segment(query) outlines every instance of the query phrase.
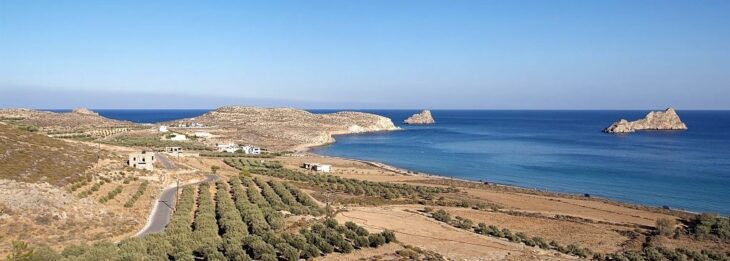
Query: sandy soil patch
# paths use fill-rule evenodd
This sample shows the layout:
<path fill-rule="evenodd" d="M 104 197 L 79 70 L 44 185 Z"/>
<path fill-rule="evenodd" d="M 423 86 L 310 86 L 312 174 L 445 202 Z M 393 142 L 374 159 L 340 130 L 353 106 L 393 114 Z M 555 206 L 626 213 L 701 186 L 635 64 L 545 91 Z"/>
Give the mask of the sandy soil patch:
<path fill-rule="evenodd" d="M 406 212 L 411 207 L 395 206 L 388 206 L 384 207 L 359 207 L 351 208 L 346 212 L 338 213 L 337 218 L 340 222 L 352 221 L 372 231 L 381 231 L 386 228 L 395 231 L 398 239 L 402 243 L 416 246 L 420 248 L 437 252 L 449 258 L 457 260 L 534 260 L 538 259 L 547 260 L 563 259 L 564 257 L 555 256 L 553 252 L 544 251 L 519 244 L 512 243 L 502 240 L 479 235 L 474 233 L 458 229 L 430 219 L 419 214 Z"/>

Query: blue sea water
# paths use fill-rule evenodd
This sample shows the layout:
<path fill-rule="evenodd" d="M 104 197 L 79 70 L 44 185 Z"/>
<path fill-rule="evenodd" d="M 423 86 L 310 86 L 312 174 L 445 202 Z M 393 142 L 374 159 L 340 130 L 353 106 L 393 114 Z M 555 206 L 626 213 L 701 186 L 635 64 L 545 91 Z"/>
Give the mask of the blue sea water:
<path fill-rule="evenodd" d="M 605 134 L 600 131 L 617 119 L 624 118 L 631 120 L 643 117 L 648 111 L 496 111 L 437 110 L 432 112 L 438 124 L 421 126 L 401 125 L 402 121 L 415 112 L 408 110 L 360 110 L 390 117 L 403 131 L 338 136 L 335 144 L 312 149 L 319 154 L 378 161 L 391 165 L 431 174 L 474 180 L 480 180 L 567 193 L 584 193 L 631 203 L 719 213 L 730 216 L 730 111 L 677 111 L 690 130 L 685 131 L 640 132 L 624 135 Z M 141 123 L 152 123 L 199 116 L 209 110 L 94 110 L 104 117 Z M 331 110 L 310 110 L 315 113 L 335 112 Z M 59 112 L 70 110 L 53 110 Z"/>
<path fill-rule="evenodd" d="M 559 192 L 589 194 L 611 199 L 654 206 L 666 206 L 694 211 L 704 211 L 730 215 L 730 111 L 678 111 L 679 115 L 688 127 L 688 131 L 669 131 L 641 132 L 625 135 L 604 134 L 600 131 L 617 119 L 624 118 L 632 120 L 643 117 L 648 111 L 478 111 L 438 110 L 432 112 L 438 124 L 422 126 L 402 126 L 402 131 L 368 134 L 337 136 L 337 143 L 312 150 L 320 154 L 379 161 L 391 165 L 427 173 L 473 180 L 481 180 Z M 415 111 L 375 110 L 370 112 L 390 117 L 397 125 Z"/>

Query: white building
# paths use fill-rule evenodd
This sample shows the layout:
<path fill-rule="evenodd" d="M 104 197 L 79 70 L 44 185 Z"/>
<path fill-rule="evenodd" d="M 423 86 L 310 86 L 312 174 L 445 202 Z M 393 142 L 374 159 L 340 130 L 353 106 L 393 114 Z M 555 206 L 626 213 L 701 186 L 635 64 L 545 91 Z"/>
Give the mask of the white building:
<path fill-rule="evenodd" d="M 168 132 L 168 127 L 163 125 L 164 126 L 159 126 L 159 131 L 160 133 L 164 133 Z"/>
<path fill-rule="evenodd" d="M 313 163 L 303 163 L 302 168 L 319 172 L 327 172 L 327 173 L 331 171 L 331 165 L 327 164 Z"/>
<path fill-rule="evenodd" d="M 227 143 L 225 144 L 218 144 L 216 145 L 218 149 L 219 152 L 223 152 L 234 153 L 241 149 L 234 143 Z"/>
<path fill-rule="evenodd" d="M 245 145 L 247 146 L 244 146 L 240 149 L 246 154 L 253 154 L 257 155 L 261 153 L 261 149 L 258 147 L 253 146 L 249 145 Z"/>
<path fill-rule="evenodd" d="M 155 162 L 155 158 L 154 153 L 144 151 L 140 153 L 133 153 L 129 154 L 128 160 L 127 162 L 128 166 L 138 169 L 148 170 L 152 171 L 154 168 L 153 163 Z"/>

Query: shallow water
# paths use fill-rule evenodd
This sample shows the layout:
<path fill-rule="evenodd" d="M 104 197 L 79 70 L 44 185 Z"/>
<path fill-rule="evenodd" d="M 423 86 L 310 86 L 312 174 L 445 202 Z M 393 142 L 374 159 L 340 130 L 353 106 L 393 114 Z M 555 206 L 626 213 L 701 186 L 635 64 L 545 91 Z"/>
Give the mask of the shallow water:
<path fill-rule="evenodd" d="M 631 120 L 643 117 L 647 111 L 459 111 L 446 110 L 432 112 L 438 124 L 422 126 L 404 126 L 402 131 L 368 134 L 338 136 L 335 144 L 314 149 L 315 153 L 383 162 L 395 166 L 432 174 L 475 180 L 481 180 L 559 192 L 582 193 L 633 203 L 719 213 L 727 216 L 730 212 L 730 158 L 730 111 L 678 111 L 679 115 L 690 129 L 686 131 L 639 132 L 626 135 L 605 134 L 600 131 L 621 117 Z M 392 118 L 398 124 L 415 111 L 387 110 L 366 111 Z M 314 110 L 319 113 L 330 111 Z"/>

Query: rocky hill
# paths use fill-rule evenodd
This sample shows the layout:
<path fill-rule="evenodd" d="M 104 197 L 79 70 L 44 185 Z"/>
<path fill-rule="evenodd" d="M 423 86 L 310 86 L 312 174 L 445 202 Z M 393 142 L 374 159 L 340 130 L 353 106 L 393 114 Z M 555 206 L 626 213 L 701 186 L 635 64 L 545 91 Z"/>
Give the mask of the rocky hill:
<path fill-rule="evenodd" d="M 404 119 L 404 123 L 409 124 L 432 124 L 436 123 L 432 116 L 430 110 L 424 110 L 419 113 L 415 114 L 414 114 L 405 120 Z"/>
<path fill-rule="evenodd" d="M 236 106 L 225 106 L 194 118 L 171 122 L 172 126 L 184 125 L 189 126 L 199 124 L 203 126 L 210 127 L 209 131 L 213 132 L 221 140 L 227 140 L 257 145 L 272 149 L 298 149 L 330 143 L 334 141 L 333 135 L 383 131 L 389 131 L 398 129 L 389 118 L 373 114 L 357 112 L 341 112 L 326 114 L 316 114 L 301 110 L 289 108 L 263 108 Z"/>
<path fill-rule="evenodd" d="M 0 122 L 0 178 L 25 182 L 47 182 L 51 184 L 61 186 L 82 178 L 85 171 L 93 166 L 97 161 L 96 149 L 82 144 L 69 142 L 52 138 L 47 136 L 20 129 L 12 125 Z"/>
<path fill-rule="evenodd" d="M 645 118 L 633 121 L 628 121 L 624 119 L 619 120 L 603 130 L 605 133 L 629 133 L 641 130 L 686 130 L 687 127 L 681 120 L 674 109 L 670 108 L 663 111 L 652 111 L 647 114 Z"/>
<path fill-rule="evenodd" d="M 137 125 L 131 122 L 109 119 L 99 115 L 99 114 L 85 108 L 77 108 L 70 112 L 59 113 L 55 112 L 35 110 L 31 109 L 0 109 L 0 121 L 4 121 L 27 126 L 31 126 L 47 132 L 73 131 L 91 129 L 118 127 Z"/>

